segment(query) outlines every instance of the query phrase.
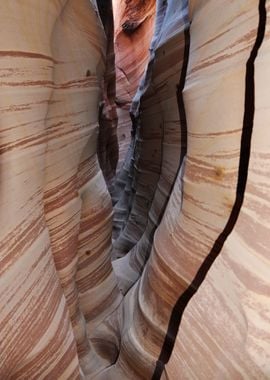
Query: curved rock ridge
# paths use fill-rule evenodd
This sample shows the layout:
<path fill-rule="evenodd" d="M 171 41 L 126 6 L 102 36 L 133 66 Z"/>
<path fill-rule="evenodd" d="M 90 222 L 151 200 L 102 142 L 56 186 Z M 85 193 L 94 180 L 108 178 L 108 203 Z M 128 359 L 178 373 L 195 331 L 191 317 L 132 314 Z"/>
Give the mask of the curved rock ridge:
<path fill-rule="evenodd" d="M 1 32 L 0 39 L 0 149 L 1 179 L 0 206 L 1 218 L 0 241 L 0 379 L 7 380 L 131 380 L 210 380 L 270 380 L 270 293 L 269 224 L 270 132 L 268 126 L 270 115 L 269 96 L 270 70 L 270 2 L 265 0 L 230 1 L 216 0 L 71 0 L 29 1 L 7 0 L 0 3 Z M 117 170 L 117 138 L 122 132 L 126 135 L 119 142 L 119 165 Z M 128 149 L 127 128 L 132 130 Z M 116 133 L 117 110 L 120 125 Z"/>
<path fill-rule="evenodd" d="M 149 130 L 150 119 L 157 131 L 160 124 L 162 129 L 161 144 L 161 164 L 158 181 L 155 185 L 154 194 L 149 200 L 149 186 L 147 191 L 146 205 L 143 205 L 143 211 L 147 214 L 147 222 L 142 236 L 131 250 L 121 259 L 114 261 L 113 265 L 119 279 L 121 289 L 125 292 L 139 277 L 149 256 L 153 240 L 153 236 L 156 228 L 160 222 L 163 214 L 179 169 L 186 153 L 186 124 L 181 95 L 181 88 L 184 84 L 188 52 L 185 41 L 185 37 L 189 24 L 186 4 L 177 4 L 171 2 L 165 8 L 163 3 L 158 4 L 158 15 L 164 24 L 169 23 L 173 33 L 166 28 L 166 33 L 158 22 L 152 44 L 153 56 L 151 79 L 148 79 L 151 84 L 151 100 L 152 110 L 146 101 L 148 89 L 140 100 L 141 113 L 149 116 L 149 121 L 141 117 L 141 129 Z M 146 141 L 140 153 L 150 151 L 149 146 L 153 146 L 153 139 Z M 142 172 L 146 167 L 146 176 L 149 181 L 149 171 L 147 171 L 147 162 L 141 161 L 138 166 Z M 178 14 L 178 18 L 171 20 L 172 15 Z M 150 211 L 147 210 L 147 203 L 151 202 Z M 152 109 L 155 109 L 155 120 L 153 114 Z M 141 209 L 137 214 L 142 215 Z M 136 107 L 135 100 L 133 106 Z M 140 136 L 140 141 L 144 138 Z"/>
<path fill-rule="evenodd" d="M 233 68 L 240 70 L 241 50 L 250 56 L 245 70 L 246 82 L 241 88 L 245 93 L 245 109 L 242 105 L 242 135 L 238 173 L 238 186 L 234 205 L 237 207 L 238 199 L 243 192 L 243 201 L 231 233 L 225 242 L 217 259 L 214 263 L 196 294 L 187 306 L 180 329 L 176 337 L 175 347 L 166 369 L 167 378 L 196 379 L 205 379 L 215 377 L 226 379 L 270 379 L 270 341 L 269 337 L 270 327 L 270 264 L 268 252 L 269 243 L 269 197 L 267 193 L 269 186 L 270 155 L 269 130 L 266 126 L 270 113 L 269 101 L 266 95 L 268 88 L 264 83 L 269 83 L 270 45 L 270 5 L 267 1 L 265 13 L 265 1 L 253 2 L 246 8 L 246 15 L 243 14 L 241 4 L 231 10 L 231 24 L 235 26 L 235 15 L 239 14 L 238 23 L 242 18 L 245 32 L 245 39 L 240 28 L 234 28 L 235 41 L 237 45 L 232 43 L 233 49 L 232 55 L 227 55 L 226 59 L 236 61 L 232 67 L 227 60 L 228 69 L 233 76 Z M 201 17 L 209 13 L 212 6 L 213 20 L 219 11 L 210 1 L 208 6 L 202 7 L 198 4 L 194 5 L 191 30 L 193 36 L 193 29 L 201 30 Z M 189 66 L 190 74 L 200 67 L 197 71 L 198 79 L 204 75 L 204 70 L 211 70 L 215 64 L 208 61 L 209 67 L 201 68 L 198 60 Z M 205 37 L 194 34 L 193 42 L 194 52 L 204 43 Z M 221 42 L 225 35 L 218 42 L 211 41 L 213 57 L 222 49 Z M 192 73 L 187 81 L 187 89 L 192 78 Z M 266 21 L 266 31 L 262 30 Z M 194 93 L 196 88 L 191 89 Z"/>
<path fill-rule="evenodd" d="M 96 155 L 97 132 L 101 82 L 104 72 L 105 38 L 95 7 L 87 0 L 61 0 L 46 2 L 30 0 L 28 3 L 9 1 L 0 4 L 1 23 L 3 27 L 0 39 L 1 111 L 1 213 L 0 294 L 1 300 L 0 321 L 0 379 L 92 379 L 94 375 L 115 361 L 117 350 L 115 341 L 105 341 L 102 323 L 118 306 L 122 298 L 118 289 L 110 259 L 112 220 L 112 206 Z"/>
<path fill-rule="evenodd" d="M 157 184 L 161 168 L 161 159 L 163 132 L 163 121 L 161 115 L 158 111 L 160 108 L 160 101 L 151 82 L 153 74 L 153 66 L 155 59 L 155 50 L 166 11 L 167 5 L 161 1 L 157 6 L 155 29 L 152 41 L 150 47 L 150 56 L 149 61 L 131 106 L 131 112 L 133 124 L 133 129 L 132 140 L 128 154 L 129 164 L 123 168 L 129 170 L 129 174 L 126 179 L 126 183 L 118 202 L 114 207 L 114 226 L 116 230 L 114 237 L 117 238 L 114 243 L 113 259 L 121 257 L 129 251 L 141 237 L 147 223 L 147 216 Z M 118 186 L 117 191 L 121 190 Z"/>
<path fill-rule="evenodd" d="M 150 58 L 149 63 L 133 101 L 131 109 L 136 129 L 135 140 L 130 146 L 134 153 L 129 152 L 130 162 L 125 167 L 130 173 L 120 200 L 115 206 L 114 226 L 116 231 L 114 235 L 117 239 L 114 244 L 113 259 L 123 256 L 134 246 L 132 255 L 138 258 L 130 260 L 137 261 L 135 272 L 140 272 L 150 249 L 154 231 L 162 215 L 178 169 L 186 149 L 186 127 L 181 128 L 179 121 L 179 107 L 184 108 L 177 101 L 176 93 L 179 82 L 182 64 L 177 55 L 184 57 L 184 45 L 182 41 L 184 33 L 182 11 L 184 3 L 167 2 L 159 1 L 157 7 L 155 30 L 150 48 Z M 164 67 L 168 67 L 173 62 L 172 70 L 163 71 Z M 138 257 L 140 253 L 134 253 L 135 250 L 142 252 L 142 258 Z M 140 240 L 140 242 L 135 249 L 135 244 Z M 177 11 L 181 13 L 176 17 Z M 152 204 L 152 209 L 147 216 Z M 120 270 L 125 276 L 125 271 Z"/>
<path fill-rule="evenodd" d="M 239 1 L 228 3 L 221 13 L 222 1 L 207 0 L 203 2 L 195 1 L 181 2 L 183 14 L 188 12 L 190 27 L 189 33 L 183 32 L 182 38 L 189 47 L 188 64 L 179 105 L 182 97 L 184 108 L 180 113 L 181 120 L 185 115 L 187 131 L 187 152 L 177 176 L 164 216 L 155 234 L 151 254 L 141 277 L 125 296 L 123 310 L 118 316 L 122 324 L 120 353 L 116 364 L 106 371 L 103 378 L 140 379 L 206 379 L 213 378 L 236 379 L 268 379 L 270 350 L 268 345 L 270 326 L 269 312 L 270 308 L 269 260 L 267 254 L 267 191 L 268 157 L 270 148 L 264 126 L 268 119 L 269 105 L 266 100 L 269 48 L 269 3 L 264 1 L 250 1 L 244 5 Z M 142 265 L 138 259 L 148 250 L 137 251 L 129 248 L 138 243 L 138 226 L 129 224 L 130 218 L 124 229 L 125 233 L 113 246 L 126 257 L 113 262 L 120 280 L 120 286 L 125 292 L 138 277 Z M 168 1 L 159 6 L 169 7 L 159 30 L 160 41 L 166 41 L 176 30 L 170 26 L 182 12 L 175 12 L 176 2 Z M 138 138 L 134 149 L 138 157 L 134 167 L 141 176 L 147 165 L 143 156 L 142 141 Z M 138 200 L 139 176 L 135 174 L 134 183 L 135 193 L 130 208 L 135 218 L 140 218 L 145 209 L 140 209 Z M 132 102 L 142 121 L 151 111 L 151 103 L 145 106 L 143 97 L 138 96 L 138 102 Z M 148 123 L 148 129 L 153 128 L 154 118 L 159 111 L 155 110 L 152 121 Z M 160 163 L 159 158 L 151 161 L 152 168 Z M 150 79 L 150 86 L 154 86 L 152 69 Z M 182 25 L 189 21 L 182 17 Z M 265 21 L 265 5 L 268 16 Z M 141 196 L 149 197 L 149 191 Z M 207 19 L 213 20 L 209 26 Z M 264 33 L 265 22 L 268 27 Z"/>

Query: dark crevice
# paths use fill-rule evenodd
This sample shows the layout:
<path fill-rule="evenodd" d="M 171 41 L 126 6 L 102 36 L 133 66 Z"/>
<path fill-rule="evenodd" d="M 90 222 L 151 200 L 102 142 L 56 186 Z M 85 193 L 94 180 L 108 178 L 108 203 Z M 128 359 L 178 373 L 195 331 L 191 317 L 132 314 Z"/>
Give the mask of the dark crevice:
<path fill-rule="evenodd" d="M 190 42 L 189 29 L 186 29 L 184 33 L 185 45 L 184 51 L 182 68 L 176 94 L 178 104 L 179 116 L 180 129 L 181 137 L 181 149 L 179 163 L 179 168 L 175 176 L 175 178 L 171 186 L 171 189 L 162 208 L 161 208 L 159 217 L 158 217 L 156 225 L 159 226 L 163 217 L 175 184 L 182 167 L 184 158 L 187 152 L 187 127 L 186 114 L 184 104 L 183 95 L 183 91 L 185 83 L 187 69 L 189 56 L 189 50 Z M 148 247 L 145 251 L 149 253 L 145 257 L 143 266 L 142 271 L 146 265 L 150 255 L 150 251 L 149 250 L 152 246 L 156 229 L 154 229 L 151 233 L 149 237 L 149 242 Z M 187 25 L 190 23 L 186 20 Z"/>
<path fill-rule="evenodd" d="M 104 27 L 106 35 L 110 31 L 111 27 L 111 20 L 113 16 L 112 5 L 111 0 L 110 1 L 106 0 L 97 0 L 97 4 L 99 12 L 100 17 Z"/>
<path fill-rule="evenodd" d="M 122 28 L 123 32 L 124 32 L 129 35 L 133 34 L 137 29 L 141 26 L 142 22 L 135 21 L 131 20 L 127 20 L 122 24 Z"/>
<path fill-rule="evenodd" d="M 265 32 L 266 18 L 265 0 L 260 0 L 258 9 L 259 11 L 259 21 L 256 40 L 246 65 L 245 90 L 245 97 L 244 112 L 239 163 L 237 189 L 236 187 L 236 199 L 226 226 L 215 242 L 210 252 L 203 262 L 191 284 L 179 298 L 172 311 L 166 335 L 163 344 L 155 369 L 152 380 L 157 380 L 161 378 L 163 371 L 171 356 L 184 311 L 190 300 L 195 294 L 205 278 L 212 265 L 220 253 L 225 242 L 235 226 L 243 203 L 247 181 L 250 156 L 251 142 L 253 128 L 255 105 L 254 63 L 261 45 L 263 41 Z M 186 37 L 186 50 L 189 40 L 189 33 Z"/>

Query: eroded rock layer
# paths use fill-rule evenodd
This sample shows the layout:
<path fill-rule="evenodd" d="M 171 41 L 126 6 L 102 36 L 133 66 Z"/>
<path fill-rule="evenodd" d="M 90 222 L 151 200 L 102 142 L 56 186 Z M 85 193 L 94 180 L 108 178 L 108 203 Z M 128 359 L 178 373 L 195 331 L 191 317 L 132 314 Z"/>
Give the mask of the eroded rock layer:
<path fill-rule="evenodd" d="M 223 91 L 229 93 L 226 83 L 233 83 L 235 87 L 227 98 L 223 95 L 222 108 L 225 115 L 231 114 L 230 123 L 240 111 L 239 121 L 241 140 L 235 148 L 237 152 L 236 178 L 237 185 L 232 202 L 233 206 L 225 227 L 211 248 L 208 258 L 210 262 L 218 255 L 203 282 L 201 278 L 192 282 L 201 286 L 186 308 L 181 326 L 176 336 L 175 347 L 166 369 L 168 378 L 174 378 L 179 376 L 183 379 L 216 377 L 227 379 L 270 379 L 270 341 L 269 337 L 270 325 L 270 286 L 269 281 L 270 275 L 269 256 L 266 252 L 269 244 L 268 224 L 269 206 L 268 187 L 270 142 L 266 125 L 270 111 L 269 102 L 266 97 L 269 87 L 264 84 L 269 82 L 270 45 L 269 34 L 270 8 L 269 3 L 263 1 L 247 3 L 243 14 L 242 4 L 232 4 L 222 18 L 228 27 L 222 28 L 218 21 L 218 3 L 209 1 L 203 8 L 198 2 L 192 10 L 191 47 L 196 51 L 208 41 L 212 59 L 207 58 L 207 65 L 202 66 L 203 55 L 190 62 L 187 79 L 185 99 L 188 105 L 189 94 L 195 93 L 196 86 L 191 89 L 191 80 L 198 83 L 200 77 L 207 75 L 208 69 L 213 75 L 213 83 L 220 83 L 220 66 L 223 65 Z M 229 128 L 216 135 L 219 140 L 229 140 L 231 145 L 237 141 L 238 130 L 221 118 L 220 129 L 227 124 Z M 213 30 L 205 31 L 204 35 L 194 32 L 202 28 L 201 17 L 213 11 Z M 221 62 L 218 58 L 224 54 L 225 40 L 230 41 L 231 54 L 227 54 Z M 205 260 L 205 269 L 201 267 L 201 275 L 211 264 Z M 217 29 L 220 33 L 215 41 L 211 38 Z M 218 87 L 212 87 L 212 98 Z M 223 175 L 230 172 L 225 165 Z M 245 99 L 236 107 L 242 95 Z M 227 203 L 227 192 L 222 200 Z M 193 101 L 190 115 L 193 111 L 195 105 Z"/>
<path fill-rule="evenodd" d="M 156 1 L 128 0 L 99 1 L 100 17 L 95 0 L 14 1 L 0 2 L 1 31 L 0 40 L 0 153 L 1 175 L 0 208 L 1 212 L 0 251 L 0 380 L 74 379 L 101 380 L 183 379 L 270 380 L 270 303 L 269 218 L 270 135 L 268 121 L 270 117 L 269 93 L 270 73 L 270 2 L 263 0 L 233 1 L 213 0 L 160 0 Z M 116 103 L 119 121 L 118 135 L 122 165 L 115 178 L 117 156 L 116 125 Z M 113 196 L 114 221 L 112 203 L 99 163 Z M 127 146 L 128 127 L 132 131 L 128 151 Z M 115 32 L 113 46 L 113 7 Z"/>
<path fill-rule="evenodd" d="M 267 198 L 264 194 L 267 188 L 267 159 L 270 148 L 269 142 L 260 144 L 269 107 L 265 101 L 265 86 L 262 78 L 267 78 L 266 70 L 269 54 L 269 36 L 265 8 L 269 13 L 269 3 L 262 1 L 250 1 L 244 5 L 240 2 L 228 3 L 221 14 L 222 1 L 181 2 L 182 15 L 187 13 L 189 18 L 182 17 L 182 25 L 191 25 L 187 34 L 182 28 L 184 45 L 189 46 L 188 63 L 182 94 L 184 113 L 180 111 L 180 118 L 185 115 L 187 131 L 187 153 L 179 172 L 164 216 L 155 234 L 151 254 L 141 278 L 126 295 L 123 308 L 127 315 L 123 328 L 119 360 L 110 370 L 111 377 L 127 379 L 131 372 L 133 378 L 204 379 L 215 378 L 234 379 L 268 379 L 270 375 L 268 364 L 270 355 L 269 344 L 269 289 L 270 267 L 264 249 L 267 245 L 267 236 L 264 217 L 267 207 Z M 138 276 L 134 271 L 125 273 L 124 268 L 134 254 L 134 247 L 124 258 L 114 264 L 123 284 L 127 289 Z M 165 35 L 170 35 L 170 26 L 181 13 L 174 1 L 168 1 L 166 10 L 168 17 L 161 27 Z M 135 210 L 135 217 L 140 217 L 140 210 Z M 254 236 L 259 232 L 261 244 Z M 209 18 L 214 21 L 210 25 L 205 21 Z M 144 166 L 138 166 L 138 171 L 144 171 Z M 145 255 L 143 250 L 136 255 Z"/>
<path fill-rule="evenodd" d="M 153 66 L 155 58 L 155 50 L 166 7 L 162 6 L 160 11 L 158 7 L 154 36 L 150 48 L 150 59 L 140 83 L 131 107 L 131 115 L 133 124 L 132 137 L 130 148 L 127 155 L 128 163 L 125 164 L 116 181 L 119 201 L 114 208 L 114 238 L 117 238 L 114 244 L 113 259 L 121 257 L 131 249 L 140 238 L 145 228 L 147 221 L 147 216 L 157 184 L 159 176 L 161 164 L 161 149 L 163 137 L 163 122 L 159 108 L 159 99 L 157 94 L 152 86 Z M 120 180 L 125 186 L 117 186 Z"/>
<path fill-rule="evenodd" d="M 0 5 L 0 13 L 3 30 L 0 37 L 1 113 L 1 247 L 1 267 L 0 290 L 1 294 L 0 329 L 0 379 L 69 379 L 90 378 L 114 361 L 117 353 L 112 343 L 106 344 L 96 331 L 106 317 L 119 305 L 121 298 L 110 261 L 112 213 L 111 201 L 97 161 L 96 150 L 100 89 L 104 71 L 105 40 L 97 12 L 93 5 L 87 0 L 44 2 L 31 1 L 27 3 L 8 1 Z M 101 351 L 99 338 L 104 342 Z M 91 338 L 94 332 L 94 344 Z"/>
<path fill-rule="evenodd" d="M 144 139 L 143 135 L 147 136 L 139 149 L 140 158 L 145 154 L 151 153 L 150 147 L 156 152 L 158 147 L 161 151 L 160 156 L 160 164 L 157 182 L 154 182 L 154 194 L 149 191 L 150 179 L 150 163 L 154 160 L 158 162 L 156 154 L 146 160 L 137 163 L 139 170 L 145 173 L 144 186 L 146 187 L 145 202 L 140 210 L 135 209 L 134 214 L 142 216 L 144 212 L 147 216 L 147 221 L 142 227 L 143 234 L 132 249 L 121 259 L 114 262 L 114 267 L 120 282 L 120 286 L 125 292 L 138 278 L 142 271 L 150 253 L 154 232 L 161 219 L 171 192 L 178 171 L 183 162 L 186 151 L 186 123 L 181 92 L 184 82 L 186 70 L 188 51 L 185 39 L 188 27 L 187 7 L 179 3 L 176 7 L 173 3 L 165 5 L 159 2 L 157 12 L 158 21 L 152 44 L 152 60 L 149 65 L 150 76 L 147 80 L 151 85 L 151 90 L 147 89 L 146 93 L 140 98 L 140 113 L 145 116 L 140 118 L 140 128 L 147 132 L 138 131 L 140 140 Z M 154 135 L 156 139 L 150 138 L 148 142 L 147 133 L 151 123 L 155 129 Z M 166 24 L 170 21 L 170 29 L 164 29 L 161 25 Z M 137 107 L 137 98 L 141 95 L 138 93 L 134 101 L 133 108 Z M 178 14 L 176 18 L 170 19 L 173 13 Z M 161 136 L 155 145 L 157 138 L 161 129 Z M 127 234 L 131 237 L 135 228 L 131 228 L 132 232 Z M 150 93 L 150 103 L 146 96 Z M 176 62 L 172 67 L 171 62 Z M 149 202 L 151 206 L 148 212 Z M 137 183 L 141 182 L 138 177 Z M 142 197 L 142 192 L 138 195 Z"/>

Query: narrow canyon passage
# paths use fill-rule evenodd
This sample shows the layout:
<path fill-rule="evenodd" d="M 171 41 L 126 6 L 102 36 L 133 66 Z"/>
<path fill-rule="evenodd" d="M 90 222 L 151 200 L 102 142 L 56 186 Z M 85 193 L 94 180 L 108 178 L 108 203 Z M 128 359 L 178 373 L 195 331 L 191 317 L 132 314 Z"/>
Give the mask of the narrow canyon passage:
<path fill-rule="evenodd" d="M 0 3 L 1 34 L 0 39 L 0 206 L 1 219 L 0 240 L 0 380 L 137 380 L 213 380 L 270 380 L 270 181 L 270 97 L 270 0 L 202 0 L 5 0 Z"/>

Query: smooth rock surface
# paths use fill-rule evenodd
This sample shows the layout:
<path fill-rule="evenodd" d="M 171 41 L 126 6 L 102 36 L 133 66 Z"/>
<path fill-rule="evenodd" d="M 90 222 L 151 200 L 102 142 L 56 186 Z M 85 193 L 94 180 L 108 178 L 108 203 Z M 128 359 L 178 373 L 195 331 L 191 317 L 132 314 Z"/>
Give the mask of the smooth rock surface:
<path fill-rule="evenodd" d="M 174 0 L 113 0 L 115 33 L 113 46 L 113 20 L 111 2 L 82 0 L 18 1 L 7 0 L 0 4 L 1 33 L 0 38 L 0 162 L 1 166 L 0 201 L 1 222 L 0 237 L 0 380 L 29 379 L 144 380 L 210 380 L 270 380 L 270 303 L 269 218 L 270 134 L 268 126 L 270 115 L 269 94 L 270 72 L 270 1 Z M 120 162 L 117 170 L 116 133 L 120 144 Z M 98 15 L 98 6 L 107 5 L 105 14 Z M 118 108 L 119 128 L 116 132 L 116 104 Z M 129 145 L 127 129 L 132 131 Z"/>
<path fill-rule="evenodd" d="M 1 222 L 1 276 L 0 377 L 6 380 L 23 378 L 32 379 L 50 378 L 77 379 L 81 376 L 92 379 L 94 374 L 115 360 L 118 351 L 111 342 L 106 343 L 102 337 L 103 347 L 97 354 L 95 347 L 99 342 L 97 329 L 108 315 L 119 305 L 121 299 L 110 260 L 112 220 L 112 208 L 109 195 L 97 161 L 96 152 L 98 108 L 101 92 L 101 82 L 104 71 L 105 38 L 96 10 L 88 0 L 70 1 L 31 2 L 25 3 L 8 1 L 0 6 L 1 21 L 2 25 L 0 58 L 1 92 Z M 95 331 L 94 345 L 90 339 Z"/>

